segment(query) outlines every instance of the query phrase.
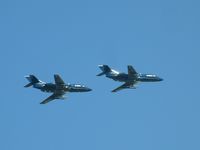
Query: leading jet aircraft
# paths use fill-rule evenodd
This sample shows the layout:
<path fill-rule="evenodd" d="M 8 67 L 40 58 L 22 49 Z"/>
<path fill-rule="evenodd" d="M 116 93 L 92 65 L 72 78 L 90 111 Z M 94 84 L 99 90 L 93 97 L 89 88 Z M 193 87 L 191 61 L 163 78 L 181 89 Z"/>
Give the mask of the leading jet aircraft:
<path fill-rule="evenodd" d="M 107 65 L 99 65 L 99 67 L 102 71 L 103 72 L 97 75 L 98 76 L 106 75 L 105 76 L 112 79 L 116 81 L 125 82 L 124 84 L 120 86 L 113 90 L 112 91 L 112 92 L 116 92 L 120 90 L 128 88 L 133 89 L 137 88 L 134 85 L 139 82 L 155 82 L 162 81 L 163 79 L 154 74 L 145 74 L 137 73 L 135 69 L 130 65 L 128 65 L 128 74 L 124 73 L 121 73 L 113 69 L 112 69 Z"/>
<path fill-rule="evenodd" d="M 55 84 L 53 83 L 46 83 L 38 79 L 33 75 L 29 75 L 24 77 L 31 83 L 29 83 L 23 87 L 28 87 L 33 86 L 33 87 L 42 91 L 45 92 L 54 93 L 39 104 L 45 104 L 53 100 L 58 99 L 65 99 L 64 94 L 68 92 L 86 92 L 91 91 L 91 89 L 83 85 L 77 84 L 66 84 L 58 74 L 55 74 L 54 76 Z"/>

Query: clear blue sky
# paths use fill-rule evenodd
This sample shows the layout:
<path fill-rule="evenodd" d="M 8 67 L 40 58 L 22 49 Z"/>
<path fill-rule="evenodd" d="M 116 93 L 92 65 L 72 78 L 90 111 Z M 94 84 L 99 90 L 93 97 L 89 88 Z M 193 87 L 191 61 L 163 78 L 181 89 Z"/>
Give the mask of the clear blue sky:
<path fill-rule="evenodd" d="M 9 0 L 0 2 L 0 50 L 1 86 L 0 123 L 0 150 L 53 150 L 57 149 L 82 150 L 186 150 L 200 150 L 200 94 L 199 90 L 200 80 L 200 58 L 200 18 L 199 0 L 169 0 L 165 1 L 153 0 L 126 0 L 122 1 L 110 0 L 95 1 L 91 0 L 75 0 L 71 1 L 61 0 L 54 1 L 50 0 Z M 27 89 L 23 87 L 27 82 L 23 75 L 34 74 L 43 81 L 52 82 L 54 73 L 59 73 L 66 82 L 84 84 L 93 89 L 93 92 L 85 93 L 69 94 L 66 101 L 54 101 L 46 105 L 40 105 L 41 100 L 50 95 L 34 89 Z M 155 73 L 164 78 L 164 82 L 140 84 L 136 90 L 125 90 L 114 94 L 109 91 L 122 84 L 103 77 L 95 77 L 100 72 L 97 64 L 107 64 L 120 71 L 127 72 L 127 64 L 132 64 L 139 73 Z"/>

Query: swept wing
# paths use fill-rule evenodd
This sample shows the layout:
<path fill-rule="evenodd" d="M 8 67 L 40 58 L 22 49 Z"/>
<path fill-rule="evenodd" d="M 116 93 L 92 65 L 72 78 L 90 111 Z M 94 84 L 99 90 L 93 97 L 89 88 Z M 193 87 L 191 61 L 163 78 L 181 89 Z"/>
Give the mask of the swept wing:
<path fill-rule="evenodd" d="M 136 83 L 134 82 L 127 82 L 122 85 L 113 90 L 112 91 L 112 92 L 116 92 L 122 90 L 122 89 L 131 88 L 135 89 L 134 84 Z"/>
<path fill-rule="evenodd" d="M 62 97 L 65 93 L 63 92 L 56 92 L 54 93 L 50 96 L 41 102 L 40 104 L 45 104 L 56 99 L 61 99 Z"/>
<path fill-rule="evenodd" d="M 134 68 L 130 65 L 128 65 L 128 75 L 130 76 L 134 76 L 138 74 Z"/>

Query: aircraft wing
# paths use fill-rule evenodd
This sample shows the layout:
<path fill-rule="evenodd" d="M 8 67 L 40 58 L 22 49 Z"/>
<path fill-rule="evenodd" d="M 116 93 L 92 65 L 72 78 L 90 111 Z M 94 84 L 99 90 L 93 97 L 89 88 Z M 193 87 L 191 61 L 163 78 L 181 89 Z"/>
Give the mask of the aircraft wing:
<path fill-rule="evenodd" d="M 65 85 L 65 83 L 61 77 L 57 74 L 56 75 L 55 73 L 54 78 L 56 85 Z"/>
<path fill-rule="evenodd" d="M 137 74 L 136 70 L 130 65 L 128 65 L 128 75 L 133 75 L 133 76 Z"/>
<path fill-rule="evenodd" d="M 45 104 L 57 98 L 56 97 L 56 96 L 57 95 L 53 94 L 47 98 L 40 103 L 41 104 Z"/>
<path fill-rule="evenodd" d="M 134 88 L 135 89 L 134 85 L 133 87 L 134 83 L 127 82 L 122 85 L 113 90 L 112 91 L 112 92 L 116 92 L 122 90 L 123 89 L 130 88 Z"/>
<path fill-rule="evenodd" d="M 53 94 L 41 102 L 40 104 L 45 104 L 56 99 L 58 99 L 64 95 L 64 93 L 53 93 Z"/>

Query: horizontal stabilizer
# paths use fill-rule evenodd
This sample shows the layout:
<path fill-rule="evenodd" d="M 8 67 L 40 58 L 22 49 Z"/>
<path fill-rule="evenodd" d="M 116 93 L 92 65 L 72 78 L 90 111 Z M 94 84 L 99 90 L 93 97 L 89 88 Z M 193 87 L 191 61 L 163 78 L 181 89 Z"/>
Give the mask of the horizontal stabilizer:
<path fill-rule="evenodd" d="M 23 87 L 27 87 L 25 88 L 29 87 L 33 85 L 33 83 L 29 83 Z"/>
<path fill-rule="evenodd" d="M 101 76 L 105 74 L 105 72 L 104 72 L 97 74 L 97 76 Z"/>

